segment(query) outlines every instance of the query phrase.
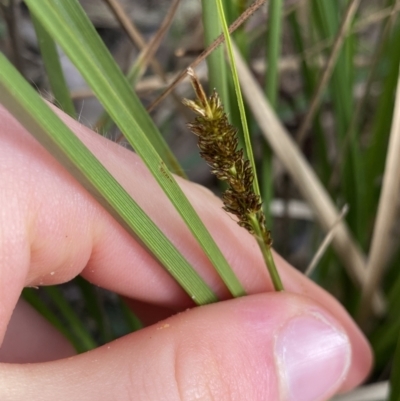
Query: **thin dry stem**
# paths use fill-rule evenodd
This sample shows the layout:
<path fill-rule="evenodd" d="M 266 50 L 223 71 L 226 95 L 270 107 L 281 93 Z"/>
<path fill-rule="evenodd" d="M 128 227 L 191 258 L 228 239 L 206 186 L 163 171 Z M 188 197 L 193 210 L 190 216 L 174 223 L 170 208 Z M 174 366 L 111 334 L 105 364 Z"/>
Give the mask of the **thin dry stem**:
<path fill-rule="evenodd" d="M 143 66 L 147 65 L 153 58 L 165 34 L 171 25 L 181 0 L 174 0 L 171 5 L 162 23 L 156 33 L 145 47 L 143 48 L 138 57 L 138 59 Z M 161 67 L 160 71 L 162 75 L 160 75 L 164 82 L 166 82 L 166 76 Z"/>
<path fill-rule="evenodd" d="M 238 50 L 234 47 L 235 58 L 243 93 L 264 136 L 276 155 L 283 164 L 305 198 L 313 209 L 317 218 L 323 229 L 327 231 L 335 222 L 338 218 L 339 214 L 329 195 L 289 134 L 283 126 L 268 103 L 260 87 L 252 75 Z M 345 222 L 340 222 L 332 242 L 334 248 L 347 270 L 349 275 L 357 285 L 363 285 L 365 278 L 366 258 L 352 236 Z M 384 302 L 381 295 L 375 294 L 374 299 L 374 310 L 380 314 L 385 310 Z"/>
<path fill-rule="evenodd" d="M 194 69 L 198 65 L 221 44 L 225 41 L 223 32 L 219 37 L 198 56 L 186 69 L 182 71 L 167 89 L 146 109 L 150 112 L 162 102 L 173 90 L 186 76 L 188 68 Z M 267 1 L 265 0 L 257 0 L 249 6 L 245 12 L 241 15 L 230 25 L 229 30 L 230 35 L 238 28 L 260 7 Z"/>
<path fill-rule="evenodd" d="M 119 22 L 133 44 L 141 50 L 145 49 L 147 45 L 139 30 L 136 27 L 121 5 L 118 0 L 104 0 L 112 12 Z M 160 76 L 163 81 L 166 82 L 165 74 L 161 65 L 155 58 L 151 58 L 150 63 L 151 67 L 156 74 Z"/>
<path fill-rule="evenodd" d="M 327 233 L 325 237 L 304 273 L 306 276 L 310 276 L 325 253 L 332 241 L 334 237 L 335 231 L 338 225 L 343 219 L 347 213 L 349 209 L 347 203 L 342 209 L 338 218 L 332 226 Z"/>

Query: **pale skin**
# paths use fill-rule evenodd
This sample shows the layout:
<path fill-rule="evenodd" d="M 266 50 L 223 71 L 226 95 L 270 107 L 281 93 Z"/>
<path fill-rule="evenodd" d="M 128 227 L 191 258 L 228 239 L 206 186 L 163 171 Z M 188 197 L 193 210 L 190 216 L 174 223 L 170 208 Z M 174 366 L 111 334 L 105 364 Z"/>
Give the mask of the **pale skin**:
<path fill-rule="evenodd" d="M 97 400 L 155 400 L 178 401 L 201 400 L 230 400 L 323 401 L 336 393 L 349 390 L 361 383 L 370 371 L 372 360 L 370 348 L 362 334 L 338 302 L 276 255 L 277 266 L 286 290 L 282 293 L 274 293 L 255 240 L 221 209 L 221 202 L 207 190 L 195 184 L 179 179 L 180 184 L 230 263 L 249 296 L 233 300 L 186 227 L 137 156 L 96 134 L 60 113 L 63 119 L 94 153 L 178 248 L 224 302 L 194 309 L 193 302 L 168 274 L 137 241 L 128 235 L 98 203 L 30 135 L 5 109 L 0 109 L 0 342 L 5 337 L 0 353 L 0 363 L 0 399 L 5 401 L 38 400 L 44 401 Z M 69 343 L 23 302 L 17 303 L 23 287 L 64 283 L 79 274 L 94 284 L 125 296 L 148 326 L 144 329 L 77 357 Z M 309 366 L 315 366 L 315 372 L 306 373 Z"/>

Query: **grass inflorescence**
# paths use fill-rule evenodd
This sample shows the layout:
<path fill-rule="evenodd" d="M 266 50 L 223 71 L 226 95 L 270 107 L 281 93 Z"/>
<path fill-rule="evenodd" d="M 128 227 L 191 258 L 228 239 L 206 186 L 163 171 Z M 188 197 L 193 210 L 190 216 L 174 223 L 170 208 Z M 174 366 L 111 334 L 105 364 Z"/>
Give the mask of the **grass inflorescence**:
<path fill-rule="evenodd" d="M 284 290 L 278 274 L 271 254 L 272 240 L 271 234 L 265 224 L 265 216 L 262 209 L 262 201 L 259 195 L 255 193 L 253 188 L 254 174 L 250 161 L 245 159 L 243 149 L 238 149 L 237 129 L 229 122 L 218 94 L 214 89 L 212 96 L 207 97 L 200 83 L 192 69 L 188 69 L 188 74 L 191 78 L 197 99 L 193 100 L 184 99 L 183 103 L 197 114 L 195 121 L 187 125 L 193 133 L 198 136 L 198 144 L 202 158 L 207 162 L 218 179 L 225 181 L 228 185 L 222 196 L 224 210 L 237 216 L 239 225 L 254 235 L 261 249 L 276 290 Z"/>

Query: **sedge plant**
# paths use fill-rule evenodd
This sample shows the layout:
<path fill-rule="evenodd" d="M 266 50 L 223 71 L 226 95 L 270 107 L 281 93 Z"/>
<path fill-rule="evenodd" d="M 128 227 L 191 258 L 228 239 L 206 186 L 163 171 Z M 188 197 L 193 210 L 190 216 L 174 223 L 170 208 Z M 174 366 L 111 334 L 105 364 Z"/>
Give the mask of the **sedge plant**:
<path fill-rule="evenodd" d="M 238 224 L 254 235 L 261 250 L 275 289 L 279 291 L 283 290 L 283 286 L 275 265 L 271 250 L 272 244 L 271 232 L 265 226 L 265 217 L 260 196 L 255 193 L 253 185 L 254 179 L 254 172 L 249 160 L 245 160 L 243 149 L 238 149 L 237 129 L 230 124 L 218 94 L 215 89 L 211 96 L 207 97 L 200 82 L 191 68 L 188 72 L 197 97 L 195 101 L 185 99 L 183 103 L 198 115 L 194 122 L 188 125 L 190 129 L 198 138 L 198 146 L 202 157 L 207 162 L 218 179 L 226 182 L 228 187 L 223 194 L 222 198 L 224 205 L 224 210 L 236 216 L 238 220 Z"/>
<path fill-rule="evenodd" d="M 312 212 L 312 219 L 299 218 L 289 207 L 283 208 L 287 216 L 283 234 L 279 233 L 279 219 L 274 218 L 274 245 L 282 249 L 281 236 L 286 244 L 299 243 L 298 225 L 312 227 L 300 239 L 311 238 L 305 253 L 308 260 L 321 241 L 321 234 L 330 229 L 342 204 L 349 204 L 349 215 L 339 224 L 330 248 L 318 264 L 311 278 L 336 296 L 353 316 L 357 316 L 363 290 L 368 322 L 365 331 L 375 351 L 375 368 L 370 380 L 386 379 L 393 363 L 391 379 L 393 384 L 391 399 L 398 399 L 399 389 L 394 385 L 400 381 L 399 352 L 394 352 L 399 337 L 400 277 L 398 270 L 400 255 L 398 244 L 398 217 L 382 219 L 377 209 L 395 214 L 396 201 L 381 195 L 382 184 L 391 175 L 394 183 L 398 182 L 399 171 L 390 172 L 386 164 L 389 154 L 398 154 L 392 140 L 397 134 L 398 111 L 394 108 L 400 61 L 400 31 L 398 0 L 375 2 L 309 0 L 305 2 L 270 1 L 268 15 L 259 14 L 256 19 L 240 32 L 246 45 L 244 62 L 235 57 L 250 122 L 251 138 L 245 137 L 246 149 L 238 150 L 234 129 L 225 116 L 232 117 L 232 85 L 229 89 L 229 103 L 218 85 L 211 83 L 220 92 L 222 103 L 215 92 L 208 97 L 195 82 L 197 100 L 185 103 L 198 115 L 191 127 L 199 138 L 200 150 L 216 176 L 229 184 L 224 196 L 224 209 L 238 218 L 238 223 L 255 235 L 267 260 L 271 253 L 271 239 L 260 210 L 259 192 L 254 188 L 256 171 L 247 144 L 266 139 L 273 154 L 284 168 L 292 189 L 287 204 L 294 200 L 304 202 Z M 182 201 L 173 191 L 170 171 L 185 176 L 186 169 L 182 169 L 137 97 L 128 90 L 129 82 L 124 79 L 77 1 L 26 0 L 34 19 L 51 90 L 57 104 L 71 115 L 76 115 L 61 75 L 54 44 L 60 46 L 87 79 L 92 90 L 103 103 L 113 121 L 129 137 L 135 130 L 132 146 L 144 159 L 176 204 Z M 149 241 L 148 247 L 163 265 L 169 266 L 199 304 L 217 300 L 168 241 L 110 179 L 103 178 L 99 182 L 99 197 L 108 196 L 117 211 L 129 210 L 132 218 L 132 230 Z M 11 109 L 32 132 L 47 139 L 47 131 L 62 132 L 65 139 L 69 134 L 21 77 L 17 76 L 4 57 L 0 57 L 0 101 Z M 250 14 L 263 5 L 264 1 L 203 0 L 203 5 L 212 8 L 208 18 L 203 18 L 207 47 L 202 56 L 190 62 L 194 67 L 230 35 L 220 35 L 220 28 L 231 33 L 239 26 L 235 23 L 228 29 L 222 13 L 225 9 L 231 20 L 248 6 L 244 14 Z M 99 344 L 85 334 L 74 318 L 65 318 L 70 312 L 58 300 L 58 293 L 49 292 L 60 314 L 51 314 L 32 288 L 24 295 L 70 338 L 76 337 L 82 351 Z M 218 60 L 211 75 L 220 72 L 223 80 L 235 83 L 234 72 L 228 74 L 224 52 L 219 49 Z M 263 90 L 259 83 L 265 75 L 270 76 L 272 96 Z M 279 172 L 274 171 L 274 197 L 281 197 Z M 89 157 L 80 158 L 75 148 L 69 152 L 81 167 Z M 273 27 L 282 27 L 282 51 L 273 50 L 271 44 L 279 45 L 279 30 Z M 55 155 L 61 154 L 55 138 L 48 150 Z M 264 165 L 265 154 L 257 153 L 257 166 Z M 293 262 L 291 244 L 283 256 Z M 365 285 L 367 259 L 370 265 L 369 284 Z M 73 327 L 69 334 L 59 315 Z M 234 294 L 244 295 L 239 285 L 235 285 Z M 186 62 L 176 80 L 186 75 Z M 98 326 L 106 326 L 99 312 Z M 153 105 L 166 106 L 156 99 L 151 99 Z M 193 222 L 197 218 L 186 215 L 186 221 Z M 173 120 L 179 119 L 179 113 L 173 110 Z M 378 299 L 382 300 L 379 311 L 375 306 Z M 166 246 L 172 251 L 167 254 L 161 252 Z M 164 94 L 174 90 L 163 86 Z M 208 133 L 216 124 L 219 131 Z M 270 206 L 263 190 L 263 200 Z M 0 37 L 4 30 L 0 23 Z"/>

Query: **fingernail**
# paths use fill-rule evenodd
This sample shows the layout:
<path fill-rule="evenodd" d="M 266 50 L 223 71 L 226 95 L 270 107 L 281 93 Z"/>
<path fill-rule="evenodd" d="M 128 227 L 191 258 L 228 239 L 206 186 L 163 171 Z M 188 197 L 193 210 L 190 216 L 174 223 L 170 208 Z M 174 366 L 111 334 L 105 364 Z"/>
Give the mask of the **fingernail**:
<path fill-rule="evenodd" d="M 281 379 L 281 393 L 282 399 L 290 401 L 316 401 L 324 399 L 324 396 L 330 396 L 345 378 L 350 364 L 351 352 L 349 341 L 346 335 L 325 319 L 321 314 L 316 314 L 300 316 L 290 320 L 279 332 L 275 345 L 275 354 Z"/>

